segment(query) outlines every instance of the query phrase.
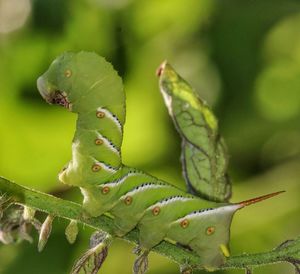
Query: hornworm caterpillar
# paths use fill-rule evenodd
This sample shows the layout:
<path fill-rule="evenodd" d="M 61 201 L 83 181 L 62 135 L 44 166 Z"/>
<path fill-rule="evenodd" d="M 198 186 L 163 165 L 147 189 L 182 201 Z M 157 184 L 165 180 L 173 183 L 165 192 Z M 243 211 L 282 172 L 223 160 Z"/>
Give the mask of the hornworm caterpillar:
<path fill-rule="evenodd" d="M 91 216 L 99 216 L 107 211 L 114 219 L 114 236 L 122 237 L 136 226 L 139 230 L 139 255 L 134 268 L 135 273 L 144 273 L 140 266 L 145 262 L 147 255 L 151 249 L 163 240 L 189 247 L 199 255 L 199 265 L 208 270 L 213 270 L 222 265 L 229 254 L 229 247 L 230 227 L 233 215 L 237 210 L 276 195 L 280 192 L 237 203 L 219 203 L 207 200 L 182 191 L 175 187 L 139 170 L 122 165 L 120 150 L 125 119 L 125 99 L 121 80 L 110 64 L 96 54 L 87 52 L 65 53 L 58 57 L 50 66 L 47 72 L 40 77 L 37 82 L 39 91 L 42 96 L 48 103 L 60 105 L 73 112 L 78 114 L 76 130 L 72 146 L 72 159 L 66 168 L 60 173 L 59 178 L 63 183 L 79 187 L 84 197 L 83 207 Z M 216 178 L 222 177 L 219 184 L 223 184 L 226 167 L 221 143 L 215 137 L 213 146 L 217 147 L 211 154 L 217 153 L 221 158 L 222 166 L 216 173 Z M 161 79 L 162 87 L 168 92 L 174 89 L 168 82 L 169 73 L 177 79 L 177 74 L 169 67 L 163 66 L 161 73 Z M 215 129 L 214 119 L 204 105 L 195 109 L 191 117 L 195 119 L 203 115 L 210 121 L 209 125 Z M 175 117 L 184 138 L 189 137 L 180 121 L 180 113 L 176 110 L 175 102 L 180 105 L 182 98 L 177 99 L 173 96 L 172 114 L 175 110 Z M 206 195 L 217 200 L 226 200 L 228 196 L 228 187 L 226 183 L 225 191 L 215 195 Z M 184 144 L 185 154 L 191 153 L 188 147 L 198 141 L 196 135 L 191 140 Z M 192 178 L 191 183 L 195 188 L 196 178 Z M 210 143 L 205 150 L 211 148 Z M 190 134 L 196 134 L 192 129 Z"/>

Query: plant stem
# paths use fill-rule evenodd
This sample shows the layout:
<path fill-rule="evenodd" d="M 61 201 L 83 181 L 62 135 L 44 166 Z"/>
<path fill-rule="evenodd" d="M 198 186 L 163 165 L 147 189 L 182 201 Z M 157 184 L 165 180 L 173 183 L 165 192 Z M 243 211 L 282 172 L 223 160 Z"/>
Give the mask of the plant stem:
<path fill-rule="evenodd" d="M 24 187 L 10 181 L 4 178 L 0 177 L 0 194 L 5 194 L 11 197 L 14 203 L 20 204 L 46 213 L 54 216 L 76 221 L 89 226 L 97 230 L 101 230 L 111 234 L 113 230 L 113 219 L 108 216 L 104 215 L 97 217 L 88 217 L 86 213 L 83 210 L 81 205 L 76 203 L 55 197 L 51 195 Z M 300 238 L 293 241 L 288 241 L 276 249 L 269 252 L 265 252 L 254 254 L 246 254 L 230 257 L 222 268 L 239 268 L 244 269 L 250 267 L 286 261 L 296 265 L 300 263 Z M 166 257 L 180 265 L 189 264 L 196 268 L 201 267 L 198 265 L 199 257 L 194 253 L 165 241 L 164 241 L 157 246 L 153 248 L 153 251 Z M 134 244 L 138 244 L 138 230 L 136 228 L 122 238 Z"/>

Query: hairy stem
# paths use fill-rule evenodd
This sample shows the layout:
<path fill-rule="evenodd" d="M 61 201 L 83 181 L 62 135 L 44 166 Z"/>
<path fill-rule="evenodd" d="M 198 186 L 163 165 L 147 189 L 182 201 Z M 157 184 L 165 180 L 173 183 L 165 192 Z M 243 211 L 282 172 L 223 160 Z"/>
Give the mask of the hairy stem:
<path fill-rule="evenodd" d="M 113 227 L 113 220 L 108 216 L 104 215 L 97 217 L 88 217 L 83 210 L 81 205 L 76 203 L 55 197 L 51 195 L 24 187 L 10 181 L 4 178 L 0 177 L 0 194 L 5 194 L 11 198 L 14 202 L 46 213 L 55 216 L 79 222 L 89 226 L 97 230 L 101 230 L 111 234 Z M 296 266 L 300 263 L 300 237 L 295 240 L 285 242 L 277 248 L 270 251 L 254 254 L 246 254 L 230 257 L 222 268 L 236 268 L 247 269 L 245 268 L 250 267 L 280 262 L 288 262 Z M 196 268 L 200 258 L 194 253 L 164 241 L 154 248 L 153 251 L 166 257 L 180 265 L 188 264 Z M 138 244 L 138 231 L 135 229 L 125 236 L 124 239 L 135 244 Z"/>

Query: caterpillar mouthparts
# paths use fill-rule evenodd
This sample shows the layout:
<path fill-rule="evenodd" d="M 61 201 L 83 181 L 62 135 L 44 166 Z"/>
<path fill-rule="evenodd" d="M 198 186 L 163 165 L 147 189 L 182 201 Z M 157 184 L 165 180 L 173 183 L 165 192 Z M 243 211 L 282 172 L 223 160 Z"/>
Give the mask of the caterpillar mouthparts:
<path fill-rule="evenodd" d="M 67 97 L 64 92 L 59 91 L 55 91 L 53 96 L 51 96 L 50 101 L 49 103 L 52 104 L 59 105 L 65 108 L 69 109 L 70 105 L 70 102 L 69 102 Z"/>
<path fill-rule="evenodd" d="M 59 105 L 65 108 L 70 109 L 70 103 L 67 97 L 65 92 L 59 90 L 55 90 L 49 87 L 43 77 L 39 77 L 37 81 L 37 85 L 39 92 L 45 101 L 50 104 Z"/>

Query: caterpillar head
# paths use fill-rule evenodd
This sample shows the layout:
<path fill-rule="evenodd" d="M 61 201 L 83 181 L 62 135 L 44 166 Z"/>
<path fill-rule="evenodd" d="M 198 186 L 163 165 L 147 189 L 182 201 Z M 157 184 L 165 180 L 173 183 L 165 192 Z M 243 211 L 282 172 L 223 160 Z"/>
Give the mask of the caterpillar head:
<path fill-rule="evenodd" d="M 86 52 L 82 51 L 77 53 L 70 52 L 66 52 L 56 58 L 45 73 L 37 79 L 37 83 L 38 89 L 41 95 L 48 103 L 62 106 L 75 113 L 87 112 L 99 107 L 103 107 L 119 105 L 123 105 L 125 100 L 122 83 L 121 79 L 113 68 L 111 64 L 102 57 L 93 52 Z"/>
<path fill-rule="evenodd" d="M 44 99 L 50 104 L 59 105 L 71 110 L 72 106 L 70 101 L 69 96 L 71 89 L 71 81 L 69 80 L 72 76 L 74 69 L 74 53 L 68 53 L 63 54 L 53 61 L 49 68 L 43 75 L 39 77 L 37 81 L 37 85 L 39 92 Z"/>

